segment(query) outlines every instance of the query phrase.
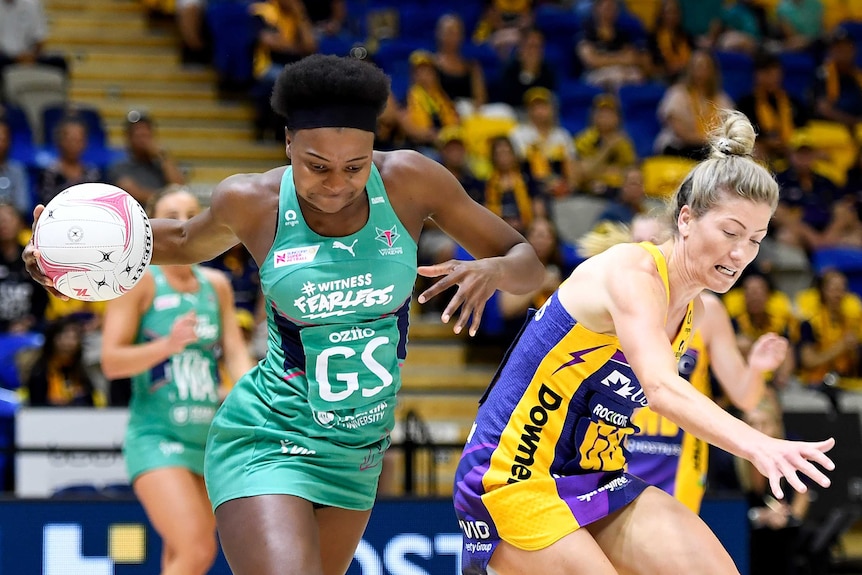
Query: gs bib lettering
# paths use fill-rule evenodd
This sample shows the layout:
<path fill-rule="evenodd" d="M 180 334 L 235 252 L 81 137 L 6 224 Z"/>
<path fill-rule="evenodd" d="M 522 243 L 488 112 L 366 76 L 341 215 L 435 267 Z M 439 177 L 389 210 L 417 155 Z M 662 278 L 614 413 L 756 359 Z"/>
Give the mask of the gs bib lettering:
<path fill-rule="evenodd" d="M 306 357 L 306 377 L 308 381 L 308 402 L 315 412 L 327 412 L 361 408 L 394 396 L 396 389 L 394 375 L 398 369 L 397 345 L 399 334 L 396 317 L 388 317 L 352 326 L 327 325 L 306 327 L 299 332 Z"/>

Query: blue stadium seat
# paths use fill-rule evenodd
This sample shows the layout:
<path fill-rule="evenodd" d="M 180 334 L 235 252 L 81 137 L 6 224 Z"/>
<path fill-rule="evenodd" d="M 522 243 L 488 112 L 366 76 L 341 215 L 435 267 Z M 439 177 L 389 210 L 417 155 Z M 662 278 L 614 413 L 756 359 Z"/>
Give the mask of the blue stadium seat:
<path fill-rule="evenodd" d="M 857 49 L 862 43 L 862 21 L 847 20 L 840 23 L 839 26 L 844 29 L 857 45 Z"/>
<path fill-rule="evenodd" d="M 783 87 L 789 95 L 803 102 L 807 101 L 814 86 L 816 75 L 817 63 L 812 55 L 805 53 L 786 52 L 779 55 L 780 60 L 783 72 Z"/>
<path fill-rule="evenodd" d="M 814 272 L 819 274 L 828 269 L 836 269 L 842 272 L 847 278 L 849 290 L 862 297 L 862 249 L 849 247 L 837 247 L 835 248 L 825 248 L 815 251 L 812 258 Z"/>
<path fill-rule="evenodd" d="M 558 98 L 560 123 L 574 135 L 584 129 L 589 123 L 589 118 L 592 102 L 596 95 L 603 93 L 601 88 L 575 80 L 569 80 L 561 83 L 556 92 Z"/>
<path fill-rule="evenodd" d="M 28 349 L 38 348 L 42 346 L 44 339 L 43 335 L 39 333 L 32 332 L 28 333 L 14 334 L 5 334 L 0 337 L 0 387 L 10 390 L 17 390 L 22 384 L 19 374 L 16 362 L 16 358 L 19 352 Z"/>
<path fill-rule="evenodd" d="M 436 25 L 439 18 L 447 12 L 445 6 L 439 7 L 435 5 L 422 6 L 416 5 L 404 5 L 399 8 L 399 35 L 401 39 L 432 43 L 435 41 L 435 35 Z"/>
<path fill-rule="evenodd" d="M 573 73 L 574 69 L 573 61 L 575 57 L 574 48 L 570 45 L 563 45 L 546 43 L 544 50 L 544 58 L 545 62 L 553 71 L 558 80 L 575 77 Z"/>
<path fill-rule="evenodd" d="M 49 106 L 43 110 L 43 122 L 44 142 L 50 145 L 54 143 L 54 132 L 57 126 L 65 116 L 73 116 L 80 119 L 86 124 L 88 132 L 88 146 L 104 148 L 107 142 L 107 137 L 102 116 L 97 108 L 89 106 L 75 104 L 70 106 Z"/>
<path fill-rule="evenodd" d="M 572 50 L 581 29 L 580 18 L 572 10 L 549 5 L 543 5 L 536 8 L 535 13 L 535 26 L 545 35 L 546 45 L 558 45 Z"/>
<path fill-rule="evenodd" d="M 32 163 L 36 150 L 33 141 L 33 134 L 27 117 L 23 110 L 19 108 L 11 106 L 6 106 L 2 116 L 10 126 L 11 136 L 11 145 L 9 157 L 26 164 Z"/>
<path fill-rule="evenodd" d="M 373 55 L 373 61 L 382 69 L 388 73 L 392 73 L 409 71 L 409 67 L 408 60 L 411 53 L 415 50 L 422 49 L 430 51 L 434 50 L 433 43 L 428 42 L 414 41 L 403 39 L 394 39 L 381 41 L 378 49 Z"/>
<path fill-rule="evenodd" d="M 249 86 L 253 81 L 252 54 L 256 40 L 254 21 L 248 11 L 249 2 L 244 0 L 236 2 L 211 3 L 207 7 L 206 16 L 213 38 L 213 63 L 219 75 L 221 84 L 233 86 Z"/>
<path fill-rule="evenodd" d="M 410 76 L 408 71 L 404 70 L 398 70 L 389 73 L 390 79 L 390 91 L 397 101 L 403 105 L 406 105 L 406 98 L 410 83 Z"/>
<path fill-rule="evenodd" d="M 634 143 L 639 157 L 643 158 L 653 155 L 653 144 L 661 128 L 656 112 L 659 103 L 663 97 L 667 86 L 657 83 L 635 86 L 623 86 L 618 93 L 622 114 L 622 118 L 626 129 Z"/>
<path fill-rule="evenodd" d="M 340 35 L 341 36 L 323 36 L 318 39 L 318 52 L 327 55 L 346 56 L 350 54 L 350 50 L 354 45 L 355 41 L 353 37 Z"/>
<path fill-rule="evenodd" d="M 752 58 L 745 54 L 733 52 L 716 52 L 715 55 L 722 77 L 722 85 L 724 90 L 734 101 L 738 101 L 742 97 L 751 92 L 753 85 L 754 66 Z"/>

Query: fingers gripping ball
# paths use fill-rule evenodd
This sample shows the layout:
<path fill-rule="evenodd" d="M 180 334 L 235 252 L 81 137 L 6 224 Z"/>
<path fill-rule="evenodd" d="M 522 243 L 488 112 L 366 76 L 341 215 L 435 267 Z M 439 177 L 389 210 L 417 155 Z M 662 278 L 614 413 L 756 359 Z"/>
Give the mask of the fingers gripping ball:
<path fill-rule="evenodd" d="M 153 242 L 151 226 L 143 207 L 125 191 L 115 186 L 98 183 L 86 183 L 73 186 L 63 191 L 48 203 L 36 224 L 33 240 L 34 246 L 40 253 L 39 265 L 44 273 L 53 280 L 56 289 L 68 297 L 84 301 L 101 301 L 113 299 L 126 293 L 139 281 L 151 259 Z"/>

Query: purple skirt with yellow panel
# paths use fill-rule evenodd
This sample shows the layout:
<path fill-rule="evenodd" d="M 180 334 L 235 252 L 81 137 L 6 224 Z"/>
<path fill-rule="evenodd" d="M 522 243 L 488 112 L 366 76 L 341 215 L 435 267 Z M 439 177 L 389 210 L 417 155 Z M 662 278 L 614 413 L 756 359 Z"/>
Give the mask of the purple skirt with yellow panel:
<path fill-rule="evenodd" d="M 579 528 L 603 518 L 626 506 L 642 493 L 648 484 L 639 478 L 625 472 L 597 472 L 568 476 L 531 477 L 527 480 L 502 485 L 485 494 L 481 481 L 488 468 L 488 456 L 494 446 L 476 446 L 471 450 L 463 453 L 461 464 L 474 460 L 477 464 L 455 483 L 454 505 L 462 535 L 462 574 L 467 575 L 485 575 L 492 555 L 498 544 L 503 541 L 523 550 L 539 550 L 547 547 Z"/>

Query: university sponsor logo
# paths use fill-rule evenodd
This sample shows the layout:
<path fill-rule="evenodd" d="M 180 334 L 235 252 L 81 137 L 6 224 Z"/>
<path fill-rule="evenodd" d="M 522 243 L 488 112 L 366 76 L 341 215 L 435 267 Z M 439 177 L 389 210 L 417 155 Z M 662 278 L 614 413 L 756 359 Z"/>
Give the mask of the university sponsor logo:
<path fill-rule="evenodd" d="M 529 423 L 524 424 L 522 433 L 517 449 L 518 453 L 514 458 L 514 463 L 511 468 L 511 476 L 506 483 L 515 483 L 530 478 L 532 474 L 531 468 L 535 461 L 535 456 L 541 437 L 542 430 L 549 420 L 548 412 L 558 410 L 562 404 L 562 397 L 543 383 L 538 392 L 538 404 L 533 406 L 529 412 Z"/>
<path fill-rule="evenodd" d="M 400 237 L 400 235 L 397 231 L 397 226 L 393 226 L 388 229 L 375 228 L 377 234 L 376 239 L 386 245 L 388 247 L 378 250 L 381 255 L 384 256 L 399 255 L 403 253 L 403 249 L 399 246 L 395 246 L 395 244 Z"/>
<path fill-rule="evenodd" d="M 308 263 L 314 260 L 319 250 L 319 245 L 313 246 L 306 246 L 276 251 L 274 254 L 274 267 L 276 268 L 304 263 Z"/>
<path fill-rule="evenodd" d="M 313 415 L 316 422 L 324 428 L 329 429 L 336 427 L 351 430 L 360 428 L 385 420 L 388 403 L 383 401 L 372 408 L 362 412 L 350 415 L 340 415 L 334 412 L 329 412 L 315 411 Z"/>
<path fill-rule="evenodd" d="M 648 406 L 648 401 L 640 385 L 633 383 L 631 378 L 624 375 L 615 369 L 613 372 L 600 381 L 607 387 L 611 388 L 615 394 L 632 402 L 638 404 L 642 407 Z"/>

